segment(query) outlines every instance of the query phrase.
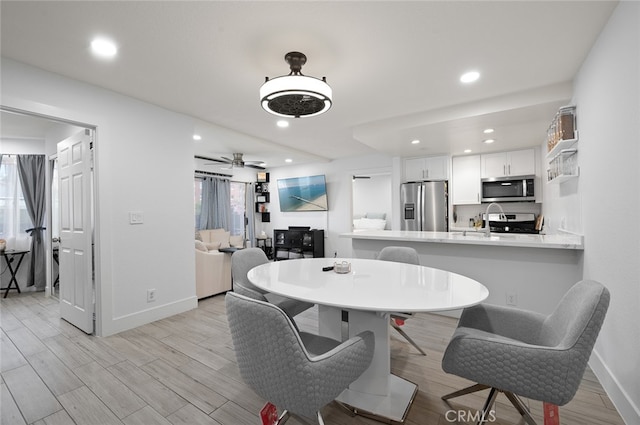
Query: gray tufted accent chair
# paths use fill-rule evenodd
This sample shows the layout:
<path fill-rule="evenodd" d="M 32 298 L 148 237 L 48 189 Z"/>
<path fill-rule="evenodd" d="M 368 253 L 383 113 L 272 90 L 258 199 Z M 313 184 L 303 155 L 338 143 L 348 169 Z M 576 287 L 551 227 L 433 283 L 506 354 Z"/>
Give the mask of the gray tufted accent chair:
<path fill-rule="evenodd" d="M 457 328 L 444 354 L 442 365 L 444 371 L 473 381 L 477 384 L 441 397 L 445 400 L 489 388 L 490 392 L 481 417 L 487 418 L 498 392 L 503 392 L 530 425 L 536 425 L 527 408 L 519 398 L 521 396 L 560 406 L 569 402 L 574 396 L 580 384 L 592 350 L 608 309 L 610 297 L 609 291 L 599 282 L 585 280 L 575 284 L 563 297 L 553 313 L 547 316 L 534 312 L 487 304 L 482 304 L 464 309 Z"/>
<path fill-rule="evenodd" d="M 276 305 L 283 309 L 286 313 L 293 317 L 313 306 L 313 304 L 307 302 L 296 300 L 267 292 L 253 285 L 247 278 L 247 274 L 252 268 L 270 262 L 262 249 L 258 248 L 247 248 L 245 249 L 236 251 L 231 258 L 231 267 L 233 286 L 233 291 L 248 297 L 259 300 L 267 301 Z"/>
<path fill-rule="evenodd" d="M 388 246 L 381 250 L 377 257 L 378 260 L 420 265 L 420 262 L 418 254 L 416 250 L 410 247 Z M 408 334 L 400 327 L 403 322 L 414 314 L 410 313 L 406 313 L 396 312 L 391 314 L 391 326 L 397 331 L 422 354 L 426 356 L 426 354 Z"/>
<path fill-rule="evenodd" d="M 371 363 L 375 343 L 372 331 L 366 331 L 341 343 L 332 339 L 298 331 L 289 317 L 275 305 L 230 292 L 226 296 L 226 312 L 238 365 L 242 378 L 259 396 L 292 413 L 317 420 L 322 424 L 320 409 L 333 400 L 365 371 Z"/>

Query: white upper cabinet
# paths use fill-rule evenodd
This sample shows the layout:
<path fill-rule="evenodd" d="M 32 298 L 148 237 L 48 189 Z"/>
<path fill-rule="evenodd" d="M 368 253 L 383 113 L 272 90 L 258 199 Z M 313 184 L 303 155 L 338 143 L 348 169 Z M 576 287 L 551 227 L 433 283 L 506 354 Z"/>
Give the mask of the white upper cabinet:
<path fill-rule="evenodd" d="M 452 182 L 451 186 L 452 192 L 452 201 L 453 205 L 477 204 L 481 204 L 481 160 L 480 155 L 474 155 L 470 156 L 452 157 Z"/>
<path fill-rule="evenodd" d="M 534 149 L 523 150 L 481 155 L 481 174 L 482 178 L 513 176 L 536 175 L 535 160 L 535 153 Z"/>
<path fill-rule="evenodd" d="M 450 156 L 434 156 L 432 157 L 414 158 L 406 159 L 404 163 L 405 181 L 440 180 L 449 180 L 449 166 Z"/>

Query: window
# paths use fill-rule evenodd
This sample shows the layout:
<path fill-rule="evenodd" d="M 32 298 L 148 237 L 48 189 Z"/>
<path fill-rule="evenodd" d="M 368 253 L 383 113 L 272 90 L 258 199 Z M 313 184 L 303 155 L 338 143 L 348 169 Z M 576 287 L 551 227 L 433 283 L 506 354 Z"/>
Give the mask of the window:
<path fill-rule="evenodd" d="M 32 227 L 32 223 L 28 213 L 24 199 L 20 182 L 17 171 L 17 157 L 14 155 L 3 155 L 0 167 L 0 238 L 7 240 L 7 246 L 12 249 L 29 249 L 31 237 L 24 231 Z"/>
<path fill-rule="evenodd" d="M 245 235 L 245 208 L 246 204 L 245 200 L 246 184 L 239 182 L 230 182 L 231 206 L 231 214 L 230 231 L 231 235 Z"/>
<path fill-rule="evenodd" d="M 194 181 L 194 198 L 195 222 L 194 220 L 196 230 L 200 228 L 199 223 L 200 219 L 200 215 L 202 204 L 202 179 L 196 177 Z"/>
<path fill-rule="evenodd" d="M 229 226 L 230 235 L 244 235 L 245 233 L 246 183 L 240 182 L 236 182 L 230 181 L 230 196 L 231 214 Z M 202 179 L 196 177 L 194 181 L 194 211 L 195 215 L 194 219 L 195 229 L 200 229 L 199 221 L 202 204 Z"/>

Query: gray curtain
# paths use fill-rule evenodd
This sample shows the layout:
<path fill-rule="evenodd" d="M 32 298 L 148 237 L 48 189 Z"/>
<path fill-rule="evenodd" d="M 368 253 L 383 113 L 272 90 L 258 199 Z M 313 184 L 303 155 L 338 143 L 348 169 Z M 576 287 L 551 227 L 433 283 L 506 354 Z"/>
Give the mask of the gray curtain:
<path fill-rule="evenodd" d="M 247 220 L 246 237 L 249 242 L 248 247 L 255 247 L 255 222 L 256 218 L 255 209 L 255 186 L 251 183 L 246 183 L 245 202 L 245 213 Z"/>
<path fill-rule="evenodd" d="M 28 287 L 35 285 L 37 290 L 44 290 L 46 285 L 46 266 L 44 239 L 45 199 L 45 165 L 46 161 L 44 155 L 17 155 L 17 169 L 24 197 L 27 210 L 32 222 L 33 227 L 26 230 L 32 236 L 29 268 L 27 284 Z"/>
<path fill-rule="evenodd" d="M 208 229 L 223 228 L 229 231 L 229 226 L 231 213 L 230 188 L 230 181 L 225 179 L 211 178 L 204 178 L 202 185 L 202 200 L 199 224 L 199 229 Z"/>

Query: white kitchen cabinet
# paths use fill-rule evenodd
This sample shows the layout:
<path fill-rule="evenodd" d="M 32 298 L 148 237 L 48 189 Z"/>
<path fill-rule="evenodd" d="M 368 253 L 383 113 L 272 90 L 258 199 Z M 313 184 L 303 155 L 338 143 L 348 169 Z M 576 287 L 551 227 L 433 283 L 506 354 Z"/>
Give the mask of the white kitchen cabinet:
<path fill-rule="evenodd" d="M 481 203 L 481 164 L 480 155 L 453 157 L 452 162 L 452 182 L 451 186 L 452 192 L 452 201 L 453 205 L 468 205 Z"/>
<path fill-rule="evenodd" d="M 481 174 L 482 178 L 532 175 L 536 175 L 535 162 L 535 153 L 534 149 L 528 149 L 515 151 L 486 154 L 481 155 Z"/>
<path fill-rule="evenodd" d="M 432 180 L 449 180 L 449 164 L 450 158 L 447 156 L 434 156 L 432 157 L 412 158 L 406 159 L 404 164 L 405 174 L 405 181 L 409 182 L 413 181 Z"/>

